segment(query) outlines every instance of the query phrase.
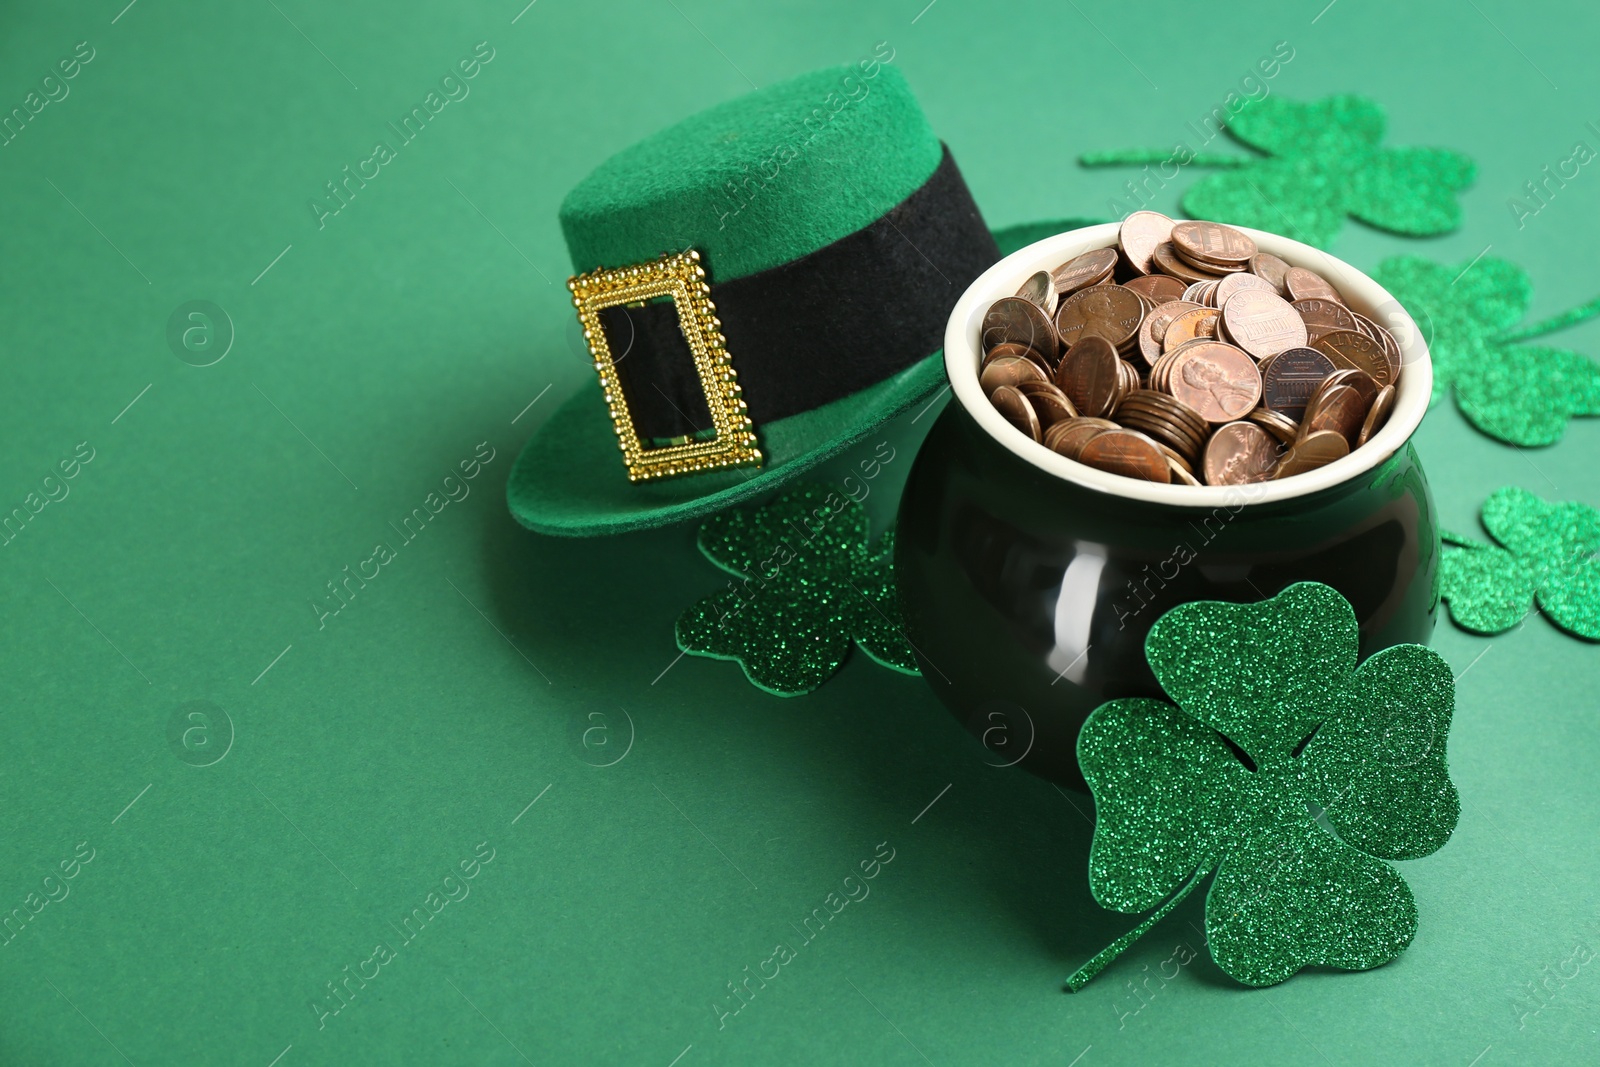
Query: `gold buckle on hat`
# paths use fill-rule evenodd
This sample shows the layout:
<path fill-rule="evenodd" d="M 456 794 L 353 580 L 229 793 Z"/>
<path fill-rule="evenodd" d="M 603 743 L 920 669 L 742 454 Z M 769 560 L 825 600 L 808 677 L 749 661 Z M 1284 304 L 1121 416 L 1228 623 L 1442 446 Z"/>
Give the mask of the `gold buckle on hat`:
<path fill-rule="evenodd" d="M 763 460 L 720 327 L 698 251 L 665 255 L 654 261 L 617 268 L 602 269 L 574 276 L 568 283 L 622 451 L 629 481 L 636 482 L 726 467 L 757 465 Z M 671 298 L 683 336 L 690 349 L 712 422 L 712 436 L 654 448 L 646 447 L 636 429 L 599 316 L 600 309 L 639 302 L 662 296 Z"/>

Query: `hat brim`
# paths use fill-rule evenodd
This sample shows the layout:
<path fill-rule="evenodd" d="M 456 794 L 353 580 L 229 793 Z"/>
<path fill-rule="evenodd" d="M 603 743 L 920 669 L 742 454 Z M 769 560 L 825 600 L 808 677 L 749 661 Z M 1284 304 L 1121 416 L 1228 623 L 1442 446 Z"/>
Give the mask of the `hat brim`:
<path fill-rule="evenodd" d="M 640 483 L 627 480 L 613 426 L 591 385 L 575 393 L 532 435 L 512 469 L 506 489 L 512 516 L 525 527 L 549 535 L 575 537 L 607 535 L 669 525 L 716 512 L 771 491 L 855 443 L 878 426 L 925 401 L 946 384 L 941 352 L 935 352 L 898 374 L 826 405 L 756 427 L 764 459 L 762 467 L 730 469 Z M 1040 238 L 1086 225 L 1083 219 L 1025 224 L 994 231 L 1003 256 Z"/>

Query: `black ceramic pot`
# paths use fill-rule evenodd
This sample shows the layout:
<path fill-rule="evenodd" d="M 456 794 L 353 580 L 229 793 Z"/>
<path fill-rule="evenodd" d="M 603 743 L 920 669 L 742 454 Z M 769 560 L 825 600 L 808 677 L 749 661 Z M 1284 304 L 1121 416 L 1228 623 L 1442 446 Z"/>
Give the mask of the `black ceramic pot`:
<path fill-rule="evenodd" d="M 1333 280 L 1353 307 L 1390 327 L 1403 344 L 1404 364 L 1392 419 L 1366 446 L 1334 464 L 1296 478 L 1241 487 L 1192 487 L 1135 481 L 1083 466 L 1036 444 L 994 412 L 978 386 L 979 326 L 990 301 L 1014 293 L 1028 275 L 1115 240 L 1115 224 L 1074 231 L 1017 251 L 979 278 L 956 305 L 945 341 L 953 397 L 914 461 L 899 508 L 896 565 L 905 623 L 928 684 L 954 715 L 992 751 L 991 763 L 1015 763 L 1067 786 L 1084 788 L 1074 746 L 1086 715 L 1109 698 L 1161 694 L 1144 656 L 1144 636 L 1163 611 L 1190 600 L 1256 601 L 1306 579 L 1330 584 L 1352 602 L 1360 627 L 1362 657 L 1395 643 L 1428 641 L 1437 615 L 1439 540 L 1427 483 L 1409 440 L 1427 407 L 1433 377 L 1425 346 L 1400 306 L 1370 279 L 1325 253 L 1280 237 L 1248 231 L 1261 248 Z"/>

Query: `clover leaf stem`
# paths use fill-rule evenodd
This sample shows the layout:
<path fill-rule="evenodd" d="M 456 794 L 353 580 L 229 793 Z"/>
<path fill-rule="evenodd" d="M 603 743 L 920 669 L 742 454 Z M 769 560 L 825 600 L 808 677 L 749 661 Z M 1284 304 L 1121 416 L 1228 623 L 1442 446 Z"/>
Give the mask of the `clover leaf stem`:
<path fill-rule="evenodd" d="M 1108 946 L 1081 967 L 1067 979 L 1066 986 L 1069 992 L 1078 992 L 1144 934 L 1181 902 L 1212 871 L 1208 865 L 1197 869 L 1187 884 L 1138 926 Z"/>
<path fill-rule="evenodd" d="M 1525 340 L 1561 329 L 1582 322 L 1600 313 L 1600 296 L 1584 304 L 1541 321 L 1498 336 L 1496 340 L 1502 343 L 1510 343 Z"/>
<path fill-rule="evenodd" d="M 1087 167 L 1102 166 L 1159 164 L 1171 161 L 1174 155 L 1174 149 L 1128 149 L 1087 153 L 1080 156 L 1080 164 Z M 1233 168 L 1256 162 L 1263 157 L 1231 154 L 1195 153 L 1183 164 L 1189 166 Z"/>

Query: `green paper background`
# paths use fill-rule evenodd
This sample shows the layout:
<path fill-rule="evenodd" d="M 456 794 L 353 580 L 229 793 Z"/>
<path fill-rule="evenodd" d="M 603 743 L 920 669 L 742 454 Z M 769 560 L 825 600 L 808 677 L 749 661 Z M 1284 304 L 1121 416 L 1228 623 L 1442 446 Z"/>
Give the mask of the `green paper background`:
<path fill-rule="evenodd" d="M 723 583 L 683 528 L 575 544 L 530 536 L 505 514 L 503 482 L 521 442 L 591 373 L 574 345 L 556 208 L 565 191 L 608 154 L 701 106 L 813 67 L 861 58 L 886 39 L 993 224 L 1105 212 L 1128 171 L 1078 169 L 1079 152 L 1169 144 L 1285 39 L 1296 53 L 1270 87 L 1299 100 L 1357 89 L 1391 109 L 1389 144 L 1445 144 L 1479 160 L 1462 233 L 1412 242 L 1348 225 L 1333 251 L 1365 268 L 1398 251 L 1463 263 L 1488 247 L 1533 273 L 1536 320 L 1596 295 L 1600 172 L 1588 167 L 1520 230 L 1505 202 L 1600 122 L 1594 15 L 1580 3 L 1238 3 L 1229 6 L 820 2 L 772 7 L 687 0 L 601 6 L 569 0 L 341 5 L 102 0 L 61 10 L 11 4 L 0 23 L 0 110 L 14 107 L 82 39 L 97 55 L 0 155 L 7 215 L 0 266 L 3 511 L 19 505 L 84 440 L 95 458 L 0 554 L 6 743 L 0 754 L 0 912 L 17 907 L 85 840 L 95 857 L 0 953 L 0 1061 L 7 1064 L 672 1063 L 1334 1063 L 1593 1063 L 1600 1054 L 1600 962 L 1585 965 L 1519 1026 L 1517 994 L 1600 942 L 1599 652 L 1538 619 L 1490 640 L 1441 625 L 1435 645 L 1463 677 L 1449 753 L 1464 805 L 1458 833 L 1435 857 L 1400 865 L 1420 903 L 1420 935 L 1398 962 L 1365 975 L 1307 973 L 1268 991 L 1241 990 L 1202 955 L 1165 984 L 1156 976 L 1181 941 L 1199 950 L 1200 898 L 1186 902 L 1082 994 L 1062 993 L 1065 975 L 1135 920 L 1096 909 L 1085 885 L 1089 801 L 990 762 L 917 681 L 855 658 L 817 694 L 785 702 L 757 693 L 732 664 L 676 655 L 672 623 L 683 608 Z M 1555 448 L 1519 452 L 1475 434 L 1444 404 L 1417 436 L 1446 528 L 1473 533 L 1481 500 L 1504 483 L 1600 505 L 1600 420 L 1578 421 Z M 320 231 L 306 204 L 482 40 L 496 58 Z M 496 458 L 323 629 L 309 605 L 482 443 Z M 360 961 L 482 841 L 496 858 L 323 1029 L 307 1004 Z M 723 1028 L 710 1006 L 886 840 L 895 860 Z M 223 306 L 237 333 L 226 359 L 201 369 L 176 359 L 165 338 L 168 315 L 192 299 Z M 232 720 L 231 749 L 207 768 L 176 759 L 167 723 L 189 701 L 212 701 Z M 885 519 L 931 413 L 884 431 L 899 451 L 867 502 Z M 1592 322 L 1552 342 L 1600 352 Z M 1185 176 L 1154 204 L 1173 210 Z"/>

